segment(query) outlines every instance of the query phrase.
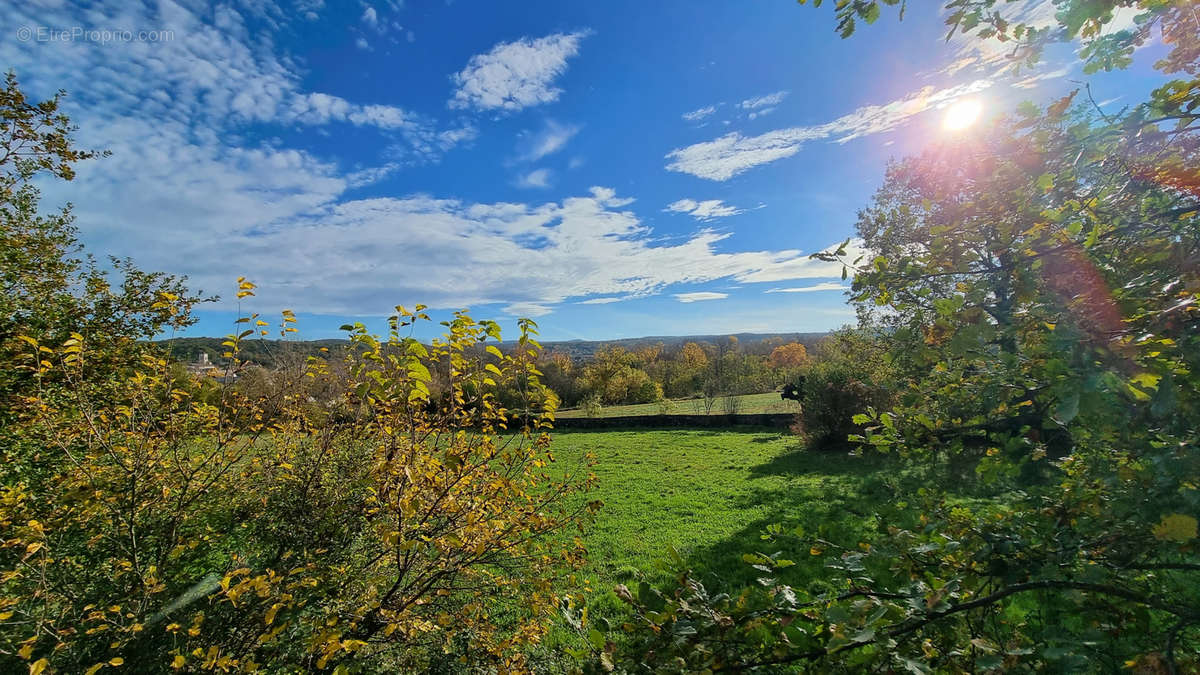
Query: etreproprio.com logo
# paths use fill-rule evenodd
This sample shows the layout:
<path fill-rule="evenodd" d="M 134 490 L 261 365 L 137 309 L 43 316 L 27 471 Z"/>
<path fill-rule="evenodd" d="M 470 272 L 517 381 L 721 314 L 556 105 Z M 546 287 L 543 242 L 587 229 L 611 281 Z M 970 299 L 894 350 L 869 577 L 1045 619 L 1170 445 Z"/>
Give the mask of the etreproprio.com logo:
<path fill-rule="evenodd" d="M 100 29 L 78 26 L 66 28 L 55 28 L 44 26 L 21 26 L 16 31 L 16 36 L 19 41 L 26 42 L 55 43 L 86 42 L 102 44 L 140 42 L 168 42 L 174 40 L 175 32 L 167 29 L 151 30 Z"/>

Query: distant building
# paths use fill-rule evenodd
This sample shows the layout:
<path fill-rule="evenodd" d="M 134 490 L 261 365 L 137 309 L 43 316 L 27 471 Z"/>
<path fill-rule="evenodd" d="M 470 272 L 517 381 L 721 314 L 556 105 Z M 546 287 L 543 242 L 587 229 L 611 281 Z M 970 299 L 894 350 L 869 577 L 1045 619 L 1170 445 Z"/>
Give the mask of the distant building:
<path fill-rule="evenodd" d="M 196 360 L 185 365 L 188 372 L 194 375 L 212 377 L 222 381 L 231 381 L 237 378 L 237 373 L 230 373 L 227 375 L 225 370 L 212 363 L 209 358 L 207 352 L 200 352 Z"/>

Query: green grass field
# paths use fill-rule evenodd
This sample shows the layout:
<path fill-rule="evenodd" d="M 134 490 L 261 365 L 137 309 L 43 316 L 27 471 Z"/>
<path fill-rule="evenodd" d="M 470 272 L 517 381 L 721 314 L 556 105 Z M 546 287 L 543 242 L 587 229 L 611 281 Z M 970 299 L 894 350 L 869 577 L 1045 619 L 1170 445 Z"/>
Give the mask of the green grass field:
<path fill-rule="evenodd" d="M 610 406 L 603 406 L 598 417 L 636 416 L 665 414 L 705 414 L 703 399 L 682 399 L 667 402 L 665 407 L 658 403 Z M 794 413 L 798 410 L 796 402 L 781 399 L 779 393 L 769 392 L 760 394 L 752 394 L 737 396 L 737 412 L 742 414 L 763 413 Z M 556 416 L 563 418 L 585 417 L 583 410 L 575 408 L 561 410 Z M 723 400 L 719 398 L 714 401 L 710 414 L 724 414 Z"/>
<path fill-rule="evenodd" d="M 744 553 L 763 550 L 762 531 L 770 524 L 802 525 L 808 532 L 823 531 L 842 540 L 852 539 L 872 522 L 871 502 L 895 497 L 883 481 L 890 466 L 881 459 L 804 451 L 797 437 L 775 430 L 556 431 L 552 443 L 561 469 L 575 464 L 589 451 L 596 454 L 599 485 L 587 498 L 603 500 L 604 506 L 585 538 L 590 560 L 586 573 L 598 591 L 610 590 L 614 584 L 631 580 L 636 570 L 653 570 L 671 546 L 678 550 L 695 570 L 736 584 L 753 583 L 756 572 L 740 558 Z M 804 551 L 794 551 L 797 577 L 820 573 L 821 562 Z"/>
<path fill-rule="evenodd" d="M 887 481 L 896 467 L 885 458 L 807 451 L 797 437 L 778 429 L 742 430 L 696 430 L 564 431 L 552 433 L 557 471 L 571 470 L 590 452 L 596 455 L 598 486 L 584 497 L 605 502 L 583 539 L 588 549 L 588 564 L 582 571 L 592 590 L 587 599 L 590 615 L 616 620 L 625 615 L 624 605 L 612 591 L 616 584 L 633 585 L 642 573 L 652 583 L 663 581 L 670 573 L 663 563 L 673 547 L 708 589 L 731 591 L 753 584 L 762 573 L 742 560 L 743 553 L 780 553 L 797 564 L 784 570 L 780 580 L 803 588 L 828 576 L 823 555 L 813 556 L 804 542 L 793 536 L 765 542 L 761 536 L 767 526 L 778 523 L 837 541 L 861 541 L 867 530 L 877 528 L 873 505 L 896 498 Z M 580 648 L 582 638 L 562 626 L 552 631 L 544 646 L 551 655 L 559 647 Z"/>

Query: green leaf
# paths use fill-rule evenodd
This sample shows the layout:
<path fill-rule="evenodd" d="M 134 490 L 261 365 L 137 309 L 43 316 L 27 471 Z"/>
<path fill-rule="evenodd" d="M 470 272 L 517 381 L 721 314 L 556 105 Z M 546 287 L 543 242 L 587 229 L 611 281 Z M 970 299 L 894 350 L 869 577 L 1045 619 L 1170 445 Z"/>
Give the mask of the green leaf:
<path fill-rule="evenodd" d="M 603 650 L 606 644 L 605 636 L 598 630 L 594 628 L 590 628 L 588 635 L 588 640 L 592 647 L 597 650 Z"/>
<path fill-rule="evenodd" d="M 419 362 L 411 362 L 408 367 L 408 372 L 411 377 L 423 383 L 430 382 L 432 379 L 431 373 L 425 365 Z"/>
<path fill-rule="evenodd" d="M 1069 394 L 1060 401 L 1057 407 L 1054 415 L 1055 421 L 1063 425 L 1069 424 L 1077 415 L 1079 410 L 1079 393 L 1076 391 Z"/>

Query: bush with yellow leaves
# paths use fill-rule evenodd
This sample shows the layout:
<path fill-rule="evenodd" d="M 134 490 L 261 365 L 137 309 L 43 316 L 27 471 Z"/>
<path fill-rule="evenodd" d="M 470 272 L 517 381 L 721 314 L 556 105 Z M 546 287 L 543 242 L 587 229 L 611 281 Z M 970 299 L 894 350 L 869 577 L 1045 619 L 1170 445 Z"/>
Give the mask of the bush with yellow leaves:
<path fill-rule="evenodd" d="M 538 380 L 536 325 L 523 320 L 515 347 L 501 352 L 499 325 L 458 313 L 432 345 L 404 335 L 426 317 L 419 305 L 414 312 L 398 307 L 386 337 L 374 337 L 361 325 L 347 326 L 353 346 L 345 355 L 347 419 L 325 424 L 311 421 L 304 381 L 329 375 L 329 364 L 318 358 L 276 379 L 284 384 L 257 398 L 224 386 L 215 402 L 196 400 L 173 379 L 169 362 L 148 347 L 95 398 L 86 376 L 89 346 L 80 334 L 56 346 L 25 340 L 31 376 L 63 382 L 70 396 L 28 396 L 29 430 L 61 461 L 54 479 L 33 485 L 7 480 L 0 495 L 0 668 L 7 672 L 91 672 L 119 666 L 139 671 L 388 670 L 431 667 L 442 661 L 518 672 L 557 614 L 567 576 L 584 560 L 581 542 L 572 534 L 598 506 L 579 497 L 593 479 L 586 466 L 553 470 L 548 435 L 555 399 Z M 261 319 L 251 315 L 248 328 L 225 342 L 234 369 L 242 341 L 266 332 Z M 521 407 L 508 410 L 496 401 L 500 390 L 520 393 Z M 294 315 L 285 311 L 280 332 L 293 331 Z M 434 372 L 440 373 L 441 395 L 430 395 Z M 241 279 L 240 294 L 252 294 L 253 285 Z"/>

